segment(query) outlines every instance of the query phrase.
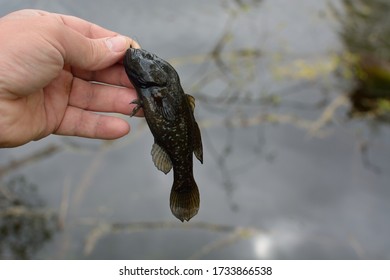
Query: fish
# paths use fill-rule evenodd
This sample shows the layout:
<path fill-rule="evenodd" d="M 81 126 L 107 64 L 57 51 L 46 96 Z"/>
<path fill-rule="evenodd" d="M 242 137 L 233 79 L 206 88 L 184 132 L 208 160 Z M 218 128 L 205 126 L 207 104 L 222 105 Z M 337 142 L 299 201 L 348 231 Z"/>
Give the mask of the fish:
<path fill-rule="evenodd" d="M 200 205 L 200 197 L 199 190 L 194 178 L 193 169 L 193 154 L 203 165 L 203 150 L 200 130 L 194 116 L 195 98 L 185 93 L 181 85 L 179 76 L 173 66 L 156 55 L 143 49 L 129 48 L 126 52 L 123 62 L 126 74 L 137 92 L 137 98 L 130 103 L 136 105 L 129 116 L 133 116 L 142 108 L 147 123 L 154 138 L 151 153 L 152 159 L 156 168 L 166 174 L 173 168 L 173 182 L 170 194 L 170 208 L 173 215 L 183 222 L 188 221 L 198 213 Z"/>

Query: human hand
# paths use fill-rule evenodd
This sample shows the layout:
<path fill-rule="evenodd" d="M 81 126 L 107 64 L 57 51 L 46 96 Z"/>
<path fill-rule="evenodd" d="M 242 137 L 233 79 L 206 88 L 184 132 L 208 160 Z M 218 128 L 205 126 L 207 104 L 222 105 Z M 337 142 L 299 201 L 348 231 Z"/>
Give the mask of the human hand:
<path fill-rule="evenodd" d="M 136 98 L 136 94 L 124 71 L 121 61 L 128 47 L 140 47 L 134 40 L 75 17 L 34 10 L 22 10 L 7 15 L 0 19 L 0 147 L 15 147 L 31 141 L 40 139 L 51 134 L 66 135 L 105 139 L 115 139 L 126 135 L 130 129 L 129 123 L 120 118 L 95 113 L 95 111 L 129 114 L 135 105 L 128 103 Z M 91 83 L 92 80 L 100 83 Z"/>

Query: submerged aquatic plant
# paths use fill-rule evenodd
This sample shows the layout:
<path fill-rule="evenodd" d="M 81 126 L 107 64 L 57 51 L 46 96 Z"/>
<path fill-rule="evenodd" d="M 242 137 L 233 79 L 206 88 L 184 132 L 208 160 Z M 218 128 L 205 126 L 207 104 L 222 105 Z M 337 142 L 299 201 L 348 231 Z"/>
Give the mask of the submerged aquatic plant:
<path fill-rule="evenodd" d="M 381 0 L 366 1 L 360 0 L 356 1 L 346 0 L 342 0 L 345 13 L 336 12 L 337 17 L 342 25 L 340 33 L 341 39 L 347 50 L 343 56 L 346 67 L 355 81 L 355 86 L 350 94 L 350 98 L 352 105 L 351 115 L 367 115 L 379 118 L 389 118 L 390 114 L 390 45 L 388 38 L 390 37 L 390 19 L 388 15 L 390 11 L 390 5 L 389 1 Z"/>

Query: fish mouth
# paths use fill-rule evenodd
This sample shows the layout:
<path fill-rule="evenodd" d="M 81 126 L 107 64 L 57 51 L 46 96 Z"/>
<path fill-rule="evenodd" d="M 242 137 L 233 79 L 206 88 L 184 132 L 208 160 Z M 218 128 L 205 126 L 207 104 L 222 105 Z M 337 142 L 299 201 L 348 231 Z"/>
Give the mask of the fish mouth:
<path fill-rule="evenodd" d="M 129 48 L 127 51 L 126 56 L 128 56 L 130 60 L 135 61 L 139 60 L 139 59 L 141 56 L 142 49 Z"/>
<path fill-rule="evenodd" d="M 126 52 L 125 56 L 130 64 L 131 65 L 136 65 L 143 64 L 144 67 L 151 63 L 157 63 L 159 60 L 159 58 L 153 54 L 148 52 L 148 51 L 141 49 L 129 48 Z"/>
<path fill-rule="evenodd" d="M 143 88 L 158 86 L 165 86 L 167 83 L 167 75 L 160 66 L 160 60 L 157 56 L 142 49 L 129 48 L 126 52 L 124 59 L 124 67 L 128 77 L 133 84 L 138 87 Z"/>
<path fill-rule="evenodd" d="M 141 68 L 140 69 L 141 60 L 140 49 L 129 48 L 126 52 L 124 59 L 124 63 L 125 69 L 129 71 L 129 72 L 136 73 L 140 72 Z"/>

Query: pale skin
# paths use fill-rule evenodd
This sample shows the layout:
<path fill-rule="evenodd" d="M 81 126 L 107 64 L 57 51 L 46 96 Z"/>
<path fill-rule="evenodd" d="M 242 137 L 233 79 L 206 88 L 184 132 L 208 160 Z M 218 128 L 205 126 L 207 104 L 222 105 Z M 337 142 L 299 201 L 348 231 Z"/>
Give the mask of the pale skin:
<path fill-rule="evenodd" d="M 103 115 L 95 112 L 111 112 L 130 115 L 135 105 L 128 103 L 137 98 L 136 93 L 126 75 L 121 62 L 128 47 L 140 48 L 138 43 L 131 39 L 76 17 L 50 13 L 36 10 L 22 10 L 0 17 L 0 147 L 16 147 L 52 134 L 102 139 L 116 139 L 128 134 L 130 130 L 128 122 L 119 117 Z M 92 80 L 100 83 L 91 83 Z"/>

